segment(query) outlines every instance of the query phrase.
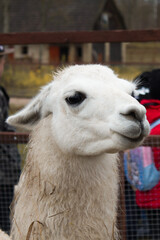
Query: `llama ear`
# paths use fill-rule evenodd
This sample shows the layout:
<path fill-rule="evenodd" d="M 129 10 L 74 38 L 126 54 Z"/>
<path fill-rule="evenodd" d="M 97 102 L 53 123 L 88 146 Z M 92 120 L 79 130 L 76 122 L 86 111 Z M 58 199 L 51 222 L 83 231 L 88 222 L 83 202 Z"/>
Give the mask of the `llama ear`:
<path fill-rule="evenodd" d="M 31 101 L 25 108 L 21 110 L 17 113 L 15 115 L 11 116 L 7 119 L 7 123 L 13 126 L 23 128 L 30 130 L 39 122 L 39 120 L 50 114 L 50 112 L 47 108 L 46 100 L 49 94 L 49 92 L 51 87 L 52 86 L 48 85 L 47 86 L 43 88 L 39 94 L 34 98 Z"/>

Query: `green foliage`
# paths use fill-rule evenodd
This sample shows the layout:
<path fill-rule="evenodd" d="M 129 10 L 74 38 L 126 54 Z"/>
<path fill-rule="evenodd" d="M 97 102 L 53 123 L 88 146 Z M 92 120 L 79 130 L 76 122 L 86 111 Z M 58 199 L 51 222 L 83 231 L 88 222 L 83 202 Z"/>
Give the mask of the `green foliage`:
<path fill-rule="evenodd" d="M 5 70 L 2 79 L 1 83 L 8 91 L 11 96 L 13 96 L 30 97 L 34 95 L 41 86 L 46 84 L 51 81 L 52 77 L 52 73 L 55 67 L 51 66 L 47 66 L 35 67 L 23 65 L 18 65 L 14 66 L 8 65 Z"/>
<path fill-rule="evenodd" d="M 40 87 L 46 84 L 52 80 L 53 78 L 53 72 L 57 69 L 53 66 L 49 65 L 43 65 L 40 67 L 33 65 L 34 66 L 28 65 L 8 65 L 5 69 L 3 76 L 1 80 L 1 84 L 6 88 L 10 96 L 19 97 L 32 97 L 36 94 Z M 153 69 L 154 67 L 150 65 L 125 65 L 121 64 L 123 65 L 118 65 L 110 66 L 115 72 L 118 76 L 125 79 L 132 80 L 137 76 L 144 71 L 149 71 Z"/>
<path fill-rule="evenodd" d="M 157 67 L 150 65 L 118 65 L 116 66 L 111 66 L 111 67 L 120 78 L 123 78 L 131 81 L 135 78 L 140 74 L 145 71 L 150 71 L 155 68 Z"/>

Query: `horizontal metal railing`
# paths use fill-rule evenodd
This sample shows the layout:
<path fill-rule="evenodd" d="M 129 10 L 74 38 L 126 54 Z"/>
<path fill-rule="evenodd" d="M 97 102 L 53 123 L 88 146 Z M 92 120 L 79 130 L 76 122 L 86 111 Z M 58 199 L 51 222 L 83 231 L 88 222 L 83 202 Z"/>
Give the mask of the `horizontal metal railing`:
<path fill-rule="evenodd" d="M 11 143 L 18 144 L 27 143 L 29 139 L 29 134 L 27 133 L 10 132 L 0 132 L 0 144 L 13 144 Z"/>
<path fill-rule="evenodd" d="M 0 44 L 8 45 L 23 44 L 54 44 L 59 43 L 57 44 L 66 43 L 93 43 L 116 42 L 143 42 L 160 41 L 160 29 L 152 29 L 150 30 L 120 30 L 98 31 L 88 31 L 56 32 L 37 32 L 15 33 L 6 33 L 0 34 Z"/>
<path fill-rule="evenodd" d="M 27 143 L 29 139 L 29 133 L 13 132 L 0 132 L 0 143 L 15 143 L 17 144 L 22 143 Z M 147 137 L 141 145 L 145 146 L 149 146 L 154 147 L 160 146 L 160 135 L 151 135 Z"/>

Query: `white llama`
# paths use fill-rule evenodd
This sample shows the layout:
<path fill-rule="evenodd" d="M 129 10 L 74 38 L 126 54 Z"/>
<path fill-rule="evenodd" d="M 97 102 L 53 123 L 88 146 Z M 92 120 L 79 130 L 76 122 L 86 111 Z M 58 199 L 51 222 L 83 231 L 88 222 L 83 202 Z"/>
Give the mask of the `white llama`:
<path fill-rule="evenodd" d="M 7 234 L 0 230 L 0 240 L 11 240 L 9 236 Z"/>
<path fill-rule="evenodd" d="M 14 202 L 11 235 L 12 240 L 39 240 L 43 239 L 48 240 L 104 240 L 119 239 L 116 225 L 117 211 L 118 185 L 118 152 L 126 149 L 133 148 L 140 144 L 149 133 L 149 125 L 146 119 L 145 112 L 145 108 L 139 104 L 137 100 L 131 96 L 135 91 L 135 85 L 117 77 L 112 70 L 107 67 L 99 65 L 75 65 L 64 69 L 56 74 L 54 81 L 42 89 L 40 93 L 21 111 L 8 119 L 8 123 L 15 126 L 33 129 L 29 145 L 29 149 L 25 167 L 23 171 L 18 185 L 16 189 Z"/>

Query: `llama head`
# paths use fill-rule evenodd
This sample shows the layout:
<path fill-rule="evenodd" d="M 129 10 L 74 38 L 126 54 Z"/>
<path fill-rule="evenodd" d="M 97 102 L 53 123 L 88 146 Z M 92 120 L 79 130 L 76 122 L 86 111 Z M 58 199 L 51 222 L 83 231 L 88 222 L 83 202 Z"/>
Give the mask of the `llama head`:
<path fill-rule="evenodd" d="M 53 82 L 43 88 L 39 94 L 22 110 L 16 114 L 8 118 L 8 123 L 14 126 L 17 126 L 32 129 L 37 123 L 51 114 L 51 131 L 50 133 L 61 150 L 66 153 L 71 153 L 81 155 L 97 155 L 105 152 L 112 153 L 138 146 L 149 133 L 149 125 L 145 115 L 145 109 L 132 95 L 135 91 L 136 86 L 128 81 L 119 78 L 114 74 L 112 70 L 105 66 L 97 65 L 74 65 L 76 66 L 71 66 L 57 73 Z"/>

